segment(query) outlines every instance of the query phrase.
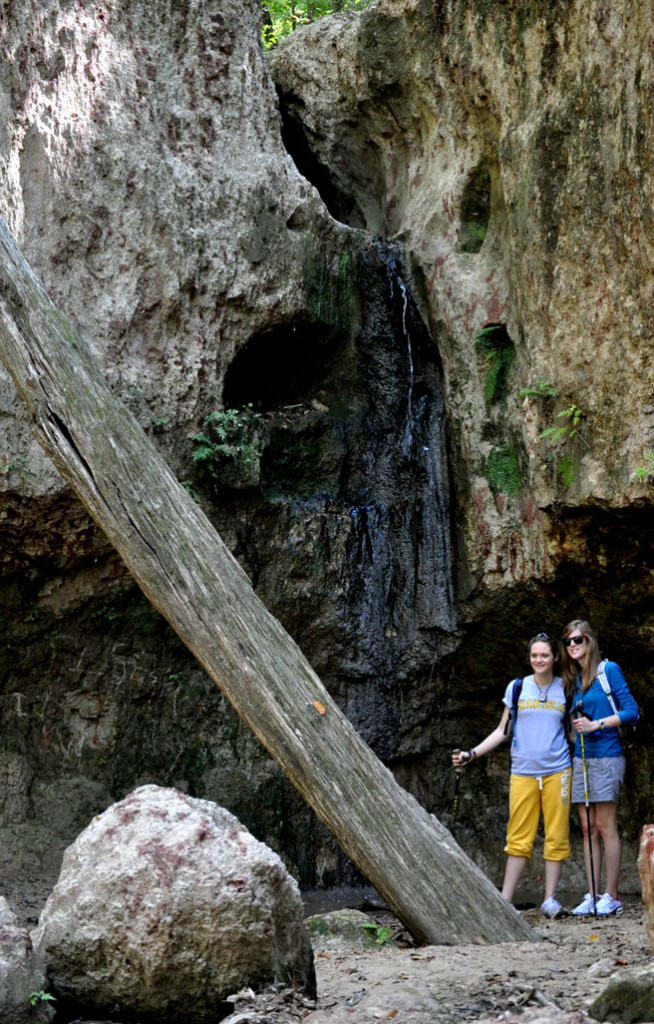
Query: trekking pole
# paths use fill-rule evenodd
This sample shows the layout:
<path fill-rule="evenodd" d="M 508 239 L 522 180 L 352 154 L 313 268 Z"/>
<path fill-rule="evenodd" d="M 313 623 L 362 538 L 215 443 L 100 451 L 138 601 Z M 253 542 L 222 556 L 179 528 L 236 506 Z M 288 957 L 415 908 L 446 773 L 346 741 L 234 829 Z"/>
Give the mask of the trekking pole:
<path fill-rule="evenodd" d="M 459 794 L 461 778 L 463 773 L 463 766 L 454 768 L 455 781 L 454 784 L 454 793 L 450 827 L 450 831 L 453 835 L 457 815 L 459 800 Z M 462 753 L 458 748 L 454 753 L 459 754 Z"/>
<path fill-rule="evenodd" d="M 587 836 L 589 855 L 589 861 L 591 880 L 591 893 L 593 901 L 593 915 L 597 917 L 596 903 L 597 899 L 595 880 L 592 842 L 590 808 L 587 769 L 585 754 L 585 749 L 584 732 L 579 732 L 580 740 L 583 782 L 587 824 Z M 576 708 L 577 713 L 577 717 L 586 717 L 581 709 L 581 701 L 579 701 Z"/>

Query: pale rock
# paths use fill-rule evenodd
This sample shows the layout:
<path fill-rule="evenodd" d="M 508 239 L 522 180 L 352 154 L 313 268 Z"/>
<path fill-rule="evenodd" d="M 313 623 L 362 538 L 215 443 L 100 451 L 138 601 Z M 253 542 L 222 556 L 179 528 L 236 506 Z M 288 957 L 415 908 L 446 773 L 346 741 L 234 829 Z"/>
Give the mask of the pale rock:
<path fill-rule="evenodd" d="M 610 977 L 615 973 L 615 959 L 604 958 L 597 961 L 589 967 L 588 972 L 589 976 L 605 978 Z"/>
<path fill-rule="evenodd" d="M 224 374 L 236 351 L 255 333 L 290 320 L 303 311 L 304 270 L 311 253 L 330 249 L 326 234 L 336 238 L 350 233 L 332 223 L 314 189 L 300 176 L 281 143 L 276 97 L 259 40 L 261 17 L 259 0 L 194 0 L 172 7 L 143 0 L 112 0 L 106 5 L 79 5 L 43 0 L 36 7 L 21 0 L 6 10 L 0 28 L 4 73 L 0 86 L 0 211 L 52 298 L 84 334 L 110 382 L 147 430 L 164 418 L 170 426 L 158 439 L 174 460 L 203 415 L 219 404 Z M 11 382 L 0 372 L 0 406 L 11 418 L 3 449 L 13 466 L 24 459 L 29 470 L 21 488 L 35 495 L 64 486 L 35 453 L 27 418 Z M 18 472 L 0 484 L 17 486 Z"/>
<path fill-rule="evenodd" d="M 480 5 L 420 0 L 378 0 L 357 15 L 342 13 L 293 33 L 268 58 L 286 120 L 304 139 L 322 176 L 321 191 L 331 210 L 350 224 L 402 240 L 434 323 L 438 323 L 448 408 L 462 439 L 459 449 L 469 483 L 490 452 L 513 451 L 523 473 L 520 493 L 501 495 L 499 515 L 482 515 L 469 498 L 458 521 L 465 533 L 469 573 L 491 591 L 547 576 L 568 556 L 565 544 L 548 551 L 547 538 L 563 509 L 627 507 L 644 501 L 650 481 L 637 475 L 654 443 L 649 407 L 652 342 L 652 168 L 652 108 L 641 83 L 652 84 L 654 64 L 649 38 L 651 11 L 648 3 L 617 0 L 598 16 L 594 5 L 557 6 L 542 1 L 511 9 L 497 0 Z M 488 367 L 473 339 L 487 323 L 504 323 L 516 349 L 505 404 L 484 402 L 484 380 Z M 556 387 L 555 401 L 538 399 L 538 437 L 521 412 L 519 392 L 537 378 Z M 539 440 L 542 430 L 570 425 L 560 414 L 573 405 L 583 412 L 580 431 Z M 525 516 L 525 499 L 532 501 L 533 512 Z M 529 458 L 538 439 L 538 457 Z"/>
<path fill-rule="evenodd" d="M 611 1021 L 617 1024 L 635 1024 L 654 1020 L 654 965 L 649 965 L 618 974 L 607 987 L 591 1004 L 587 1010 L 590 1015 L 600 1021 Z"/>
<path fill-rule="evenodd" d="M 34 951 L 28 930 L 21 925 L 5 897 L 0 897 L 0 1024 L 47 1024 L 55 1014 L 52 1003 L 39 998 L 34 1007 L 30 1007 L 30 993 L 45 994 L 46 986 L 45 973 L 42 964 Z"/>
<path fill-rule="evenodd" d="M 96 818 L 65 853 L 60 878 L 46 905 L 34 937 L 35 947 L 45 959 L 52 988 L 61 999 L 94 1015 L 143 1015 L 186 1024 L 207 1020 L 212 1013 L 218 1015 L 226 996 L 246 986 L 257 987 L 277 980 L 298 986 L 315 995 L 313 956 L 302 920 L 303 910 L 298 888 L 275 853 L 252 837 L 233 815 L 211 802 L 192 798 L 175 790 L 149 785 L 140 788 Z"/>
<path fill-rule="evenodd" d="M 654 952 L 654 824 L 648 824 L 643 826 L 641 833 L 638 860 L 638 868 L 641 884 L 642 897 L 647 913 L 647 921 L 646 928 L 650 946 Z"/>

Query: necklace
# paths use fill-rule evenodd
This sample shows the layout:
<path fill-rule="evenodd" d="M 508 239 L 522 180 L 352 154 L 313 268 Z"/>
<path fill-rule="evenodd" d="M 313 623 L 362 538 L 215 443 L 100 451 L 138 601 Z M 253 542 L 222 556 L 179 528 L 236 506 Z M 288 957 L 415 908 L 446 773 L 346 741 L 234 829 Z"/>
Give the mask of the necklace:
<path fill-rule="evenodd" d="M 538 698 L 539 702 L 544 703 L 547 699 L 548 694 L 554 680 L 552 677 L 544 692 L 541 686 L 538 682 L 534 676 L 534 681 L 535 681 L 539 691 L 539 696 Z"/>

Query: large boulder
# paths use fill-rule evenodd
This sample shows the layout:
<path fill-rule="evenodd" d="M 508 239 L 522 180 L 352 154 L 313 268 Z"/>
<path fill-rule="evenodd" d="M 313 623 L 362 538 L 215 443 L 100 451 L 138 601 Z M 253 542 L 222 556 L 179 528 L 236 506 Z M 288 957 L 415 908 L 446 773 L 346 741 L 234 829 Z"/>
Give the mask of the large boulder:
<path fill-rule="evenodd" d="M 617 974 L 612 978 L 604 991 L 589 1006 L 588 1013 L 597 1020 L 615 1022 L 615 1024 L 635 1024 L 654 1020 L 654 966 L 646 965 L 621 974 Z"/>
<path fill-rule="evenodd" d="M 315 995 L 314 957 L 302 922 L 303 910 L 298 888 L 275 853 L 252 837 L 233 815 L 209 801 L 195 799 L 171 789 L 149 785 L 140 788 L 96 818 L 65 853 L 60 878 L 47 903 L 34 936 L 35 946 L 44 957 L 51 985 L 61 1001 L 91 1015 L 121 1014 L 131 1018 L 191 1024 L 222 1015 L 226 996 L 245 986 L 255 987 L 278 979 L 300 986 L 310 995 Z"/>
<path fill-rule="evenodd" d="M 0 1024 L 45 1024 L 53 1018 L 54 1012 L 45 989 L 45 975 L 42 965 L 34 952 L 29 933 L 25 927 L 21 925 L 4 897 L 0 897 Z"/>

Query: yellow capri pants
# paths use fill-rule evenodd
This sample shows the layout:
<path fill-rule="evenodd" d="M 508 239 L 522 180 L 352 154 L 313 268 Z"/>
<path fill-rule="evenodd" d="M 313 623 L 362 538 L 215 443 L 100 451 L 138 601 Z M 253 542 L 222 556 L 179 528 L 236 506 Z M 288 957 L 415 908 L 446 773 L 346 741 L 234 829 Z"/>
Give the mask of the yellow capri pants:
<path fill-rule="evenodd" d="M 506 855 L 530 858 L 542 812 L 545 832 L 544 859 L 554 861 L 561 861 L 570 857 L 569 834 L 570 796 L 572 772 L 570 768 L 559 773 L 538 777 L 510 775 L 510 815 L 507 831 Z"/>

